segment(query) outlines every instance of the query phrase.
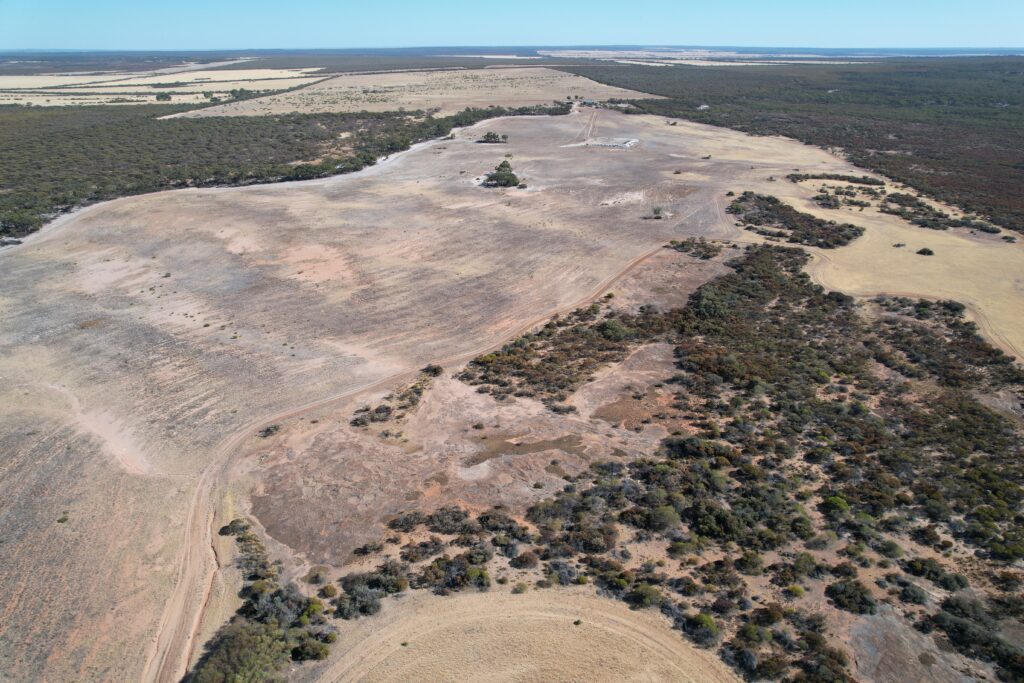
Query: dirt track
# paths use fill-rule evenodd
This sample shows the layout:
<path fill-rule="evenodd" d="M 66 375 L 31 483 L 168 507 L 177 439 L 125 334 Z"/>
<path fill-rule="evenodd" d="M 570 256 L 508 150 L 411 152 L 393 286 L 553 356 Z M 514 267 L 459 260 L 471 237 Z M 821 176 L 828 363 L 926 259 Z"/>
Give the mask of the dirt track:
<path fill-rule="evenodd" d="M 259 479 L 259 454 L 271 445 L 253 434 L 264 424 L 316 414 L 323 429 L 341 434 L 350 415 L 330 403 L 442 359 L 462 358 L 501 342 L 533 323 L 599 292 L 631 264 L 668 240 L 684 236 L 742 237 L 722 210 L 724 190 L 787 191 L 807 202 L 814 189 L 765 181 L 793 169 L 850 172 L 850 166 L 822 152 L 796 143 L 653 118 L 587 112 L 579 116 L 493 120 L 359 174 L 277 186 L 169 192 L 109 202 L 66 217 L 16 248 L 0 252 L 0 405 L 6 418 L 0 445 L 8 455 L 0 475 L 3 578 L 0 587 L 10 598 L 0 612 L 0 673 L 16 679 L 176 679 L 197 647 L 195 634 L 210 631 L 202 616 L 216 578 L 210 531 L 237 466 Z M 297 512 L 323 505 L 380 515 L 396 496 L 339 503 L 327 489 L 278 490 Z M 1005 320 L 1005 298 L 1015 307 L 1021 295 L 980 286 L 975 303 L 995 332 L 1013 340 L 1015 322 Z M 475 180 L 509 153 L 528 190 L 483 190 Z M 569 147 L 590 124 L 590 136 L 640 139 L 634 148 Z M 473 141 L 486 129 L 510 134 L 509 145 L 479 145 Z M 984 284 L 987 262 L 964 260 L 965 275 Z M 309 454 L 299 440 L 282 454 L 298 468 Z M 340 463 L 344 452 L 318 453 L 325 467 Z M 1000 244 L 999 258 L 1019 258 L 1020 247 Z M 81 416 L 100 416 L 100 429 L 82 429 Z M 662 206 L 669 218 L 645 221 L 653 206 Z"/>
<path fill-rule="evenodd" d="M 202 472 L 190 508 L 186 524 L 187 536 L 183 544 L 186 549 L 179 557 L 174 591 L 166 604 L 157 633 L 148 650 L 142 678 L 146 680 L 173 681 L 181 678 L 181 673 L 198 655 L 197 635 L 202 631 L 204 613 L 209 603 L 216 575 L 223 568 L 213 549 L 216 529 L 231 520 L 217 516 L 218 499 L 228 488 L 230 480 L 231 456 L 239 450 L 241 445 L 263 426 L 285 420 L 341 402 L 351 396 L 380 387 L 392 386 L 415 375 L 414 371 L 390 376 L 368 386 L 350 390 L 270 417 L 264 417 L 236 432 L 216 449 L 211 465 Z M 592 292 L 562 310 L 550 313 L 563 313 L 593 300 L 652 254 L 662 250 L 659 246 L 654 251 L 636 258 Z M 503 342 L 452 357 L 434 359 L 434 363 L 458 365 L 500 346 Z M 550 314 L 524 324 L 509 336 L 513 337 L 546 320 Z"/>

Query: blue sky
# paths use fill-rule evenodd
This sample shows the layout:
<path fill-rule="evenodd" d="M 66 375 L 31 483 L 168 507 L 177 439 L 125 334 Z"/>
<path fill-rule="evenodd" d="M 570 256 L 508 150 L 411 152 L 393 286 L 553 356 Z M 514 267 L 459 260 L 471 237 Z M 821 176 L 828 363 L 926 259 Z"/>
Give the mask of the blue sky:
<path fill-rule="evenodd" d="M 453 0 L 269 0 L 0 0 L 0 49 L 180 49 L 313 48 L 496 45 L 641 44 L 830 47 L 1020 47 L 1024 42 L 1024 0 L 589 0 L 512 0 L 508 2 Z"/>

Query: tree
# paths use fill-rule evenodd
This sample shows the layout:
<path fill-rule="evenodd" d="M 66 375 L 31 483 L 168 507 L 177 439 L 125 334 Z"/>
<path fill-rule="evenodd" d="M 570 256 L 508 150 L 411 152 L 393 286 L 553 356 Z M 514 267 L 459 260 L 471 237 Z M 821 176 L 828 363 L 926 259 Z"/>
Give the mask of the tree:
<path fill-rule="evenodd" d="M 491 187 L 514 187 L 519 185 L 520 181 L 513 171 L 509 162 L 506 159 L 497 166 L 493 172 L 487 175 L 484 184 Z"/>
<path fill-rule="evenodd" d="M 681 520 L 677 511 L 672 506 L 666 505 L 655 507 L 650 513 L 647 522 L 648 527 L 654 531 L 663 531 L 677 527 L 681 524 Z"/>
<path fill-rule="evenodd" d="M 644 607 L 657 606 L 661 604 L 664 598 L 658 589 L 646 583 L 642 583 L 634 587 L 626 597 L 626 601 L 638 607 Z"/>
<path fill-rule="evenodd" d="M 874 614 L 876 610 L 876 603 L 867 588 L 857 580 L 847 580 L 831 584 L 826 588 L 825 595 L 833 601 L 838 608 L 858 614 Z"/>
<path fill-rule="evenodd" d="M 707 646 L 715 642 L 720 634 L 720 628 L 709 614 L 705 613 L 700 613 L 687 618 L 684 627 L 685 632 L 698 644 Z"/>
<path fill-rule="evenodd" d="M 507 142 L 508 136 L 506 135 L 500 135 L 492 131 L 489 131 L 482 136 L 478 141 L 480 143 L 495 144 Z"/>

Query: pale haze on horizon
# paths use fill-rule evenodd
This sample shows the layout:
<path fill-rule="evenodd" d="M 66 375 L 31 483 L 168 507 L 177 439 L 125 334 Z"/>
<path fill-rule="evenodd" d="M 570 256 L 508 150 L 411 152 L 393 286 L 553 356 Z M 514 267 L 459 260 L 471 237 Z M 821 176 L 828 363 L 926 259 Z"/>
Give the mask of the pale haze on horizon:
<path fill-rule="evenodd" d="M 456 0 L 433 2 L 382 0 L 374 3 L 318 0 L 284 3 L 259 0 L 220 0 L 214 3 L 191 0 L 163 4 L 113 0 L 85 3 L 73 0 L 0 0 L 0 50 L 53 49 L 134 50 L 194 50 L 411 47 L 415 46 L 676 45 L 853 48 L 1012 48 L 1021 46 L 1024 33 L 1024 3 L 1019 0 L 912 0 L 904 2 L 865 0 L 855 3 L 829 1 L 789 0 L 771 3 L 755 0 L 667 0 L 560 2 L 525 0 L 506 5 Z"/>

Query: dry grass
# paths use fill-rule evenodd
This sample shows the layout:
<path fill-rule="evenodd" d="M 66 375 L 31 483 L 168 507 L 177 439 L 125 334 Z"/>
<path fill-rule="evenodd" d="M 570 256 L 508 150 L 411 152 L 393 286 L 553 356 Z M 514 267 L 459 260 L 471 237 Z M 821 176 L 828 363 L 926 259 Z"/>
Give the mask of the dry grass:
<path fill-rule="evenodd" d="M 594 596 L 590 590 L 562 588 L 514 595 L 502 589 L 442 598 L 424 594 L 410 595 L 386 604 L 382 614 L 356 623 L 344 632 L 331 660 L 309 672 L 309 679 L 321 681 L 565 681 L 671 681 L 706 683 L 740 680 L 712 652 L 699 649 L 684 640 L 656 611 L 633 611 L 621 603 Z"/>

